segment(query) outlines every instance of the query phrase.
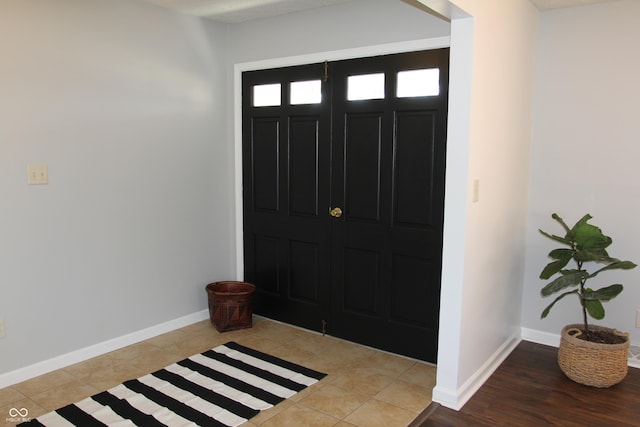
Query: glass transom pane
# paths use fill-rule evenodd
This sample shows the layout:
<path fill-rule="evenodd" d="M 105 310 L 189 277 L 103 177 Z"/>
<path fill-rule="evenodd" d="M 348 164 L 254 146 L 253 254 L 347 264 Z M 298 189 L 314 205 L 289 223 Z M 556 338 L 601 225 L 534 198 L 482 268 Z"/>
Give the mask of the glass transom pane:
<path fill-rule="evenodd" d="M 270 84 L 258 85 L 253 86 L 253 107 L 277 106 L 281 105 L 281 85 L 278 83 L 274 84 Z"/>
<path fill-rule="evenodd" d="M 354 75 L 348 77 L 347 84 L 347 98 L 349 101 L 373 99 L 385 99 L 385 93 L 384 87 L 385 83 L 385 77 L 384 73 L 375 73 L 377 74 Z"/>
<path fill-rule="evenodd" d="M 313 104 L 321 103 L 321 80 L 313 80 L 311 81 L 306 81 L 290 82 L 290 105 Z"/>
<path fill-rule="evenodd" d="M 439 82 L 439 68 L 431 68 L 429 69 L 425 69 L 411 70 L 398 72 L 397 77 L 397 89 L 396 96 L 400 98 L 405 97 L 432 96 L 438 96 L 440 91 Z"/>

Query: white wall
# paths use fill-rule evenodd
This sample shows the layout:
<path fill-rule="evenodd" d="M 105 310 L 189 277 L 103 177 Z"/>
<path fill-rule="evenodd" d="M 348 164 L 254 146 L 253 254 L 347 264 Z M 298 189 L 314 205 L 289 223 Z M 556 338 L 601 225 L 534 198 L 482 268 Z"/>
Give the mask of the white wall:
<path fill-rule="evenodd" d="M 334 6 L 233 25 L 230 30 L 230 55 L 231 63 L 237 63 L 264 60 L 331 51 L 447 36 L 450 32 L 448 23 L 399 0 L 360 0 Z"/>
<path fill-rule="evenodd" d="M 0 316 L 5 319 L 6 337 L 0 340 L 0 374 L 206 309 L 205 285 L 210 281 L 226 279 L 234 275 L 231 152 L 225 123 L 231 118 L 223 102 L 226 98 L 227 27 L 132 1 L 92 0 L 3 0 L 0 6 Z M 49 186 L 27 186 L 26 169 L 28 163 L 46 163 L 49 167 Z"/>
<path fill-rule="evenodd" d="M 451 45 L 451 88 L 445 218 L 445 234 L 437 384 L 433 394 L 434 400 L 451 408 L 460 408 L 517 343 L 520 335 L 521 285 L 524 268 L 525 234 L 532 120 L 533 86 L 537 11 L 528 0 L 508 1 L 452 0 L 448 3 L 437 0 L 422 0 L 423 3 L 452 18 Z M 474 203 L 472 197 L 473 180 L 479 181 L 479 201 Z"/>
<path fill-rule="evenodd" d="M 640 203 L 637 199 L 640 179 L 640 169 L 637 161 L 640 156 L 640 138 L 638 129 L 640 58 L 638 54 L 640 1 L 625 0 L 596 5 L 541 12 L 536 84 L 534 142 L 532 154 L 531 191 L 527 235 L 527 251 L 523 298 L 522 327 L 557 335 L 565 324 L 582 321 L 577 298 L 566 298 L 557 304 L 546 319 L 540 321 L 540 314 L 551 299 L 541 299 L 539 292 L 545 282 L 537 278 L 548 261 L 546 257 L 549 251 L 557 246 L 539 234 L 538 229 L 562 234 L 562 230 L 550 216 L 555 211 L 571 225 L 588 212 L 595 218 L 590 223 L 600 226 L 604 233 L 612 237 L 613 243 L 609 250 L 610 255 L 640 263 L 638 218 L 640 214 Z M 606 316 L 604 320 L 594 322 L 630 332 L 632 342 L 640 343 L 640 329 L 635 328 L 635 312 L 640 306 L 640 267 L 634 270 L 604 273 L 592 282 L 594 288 L 614 283 L 622 283 L 626 288 L 621 295 L 605 304 Z"/>

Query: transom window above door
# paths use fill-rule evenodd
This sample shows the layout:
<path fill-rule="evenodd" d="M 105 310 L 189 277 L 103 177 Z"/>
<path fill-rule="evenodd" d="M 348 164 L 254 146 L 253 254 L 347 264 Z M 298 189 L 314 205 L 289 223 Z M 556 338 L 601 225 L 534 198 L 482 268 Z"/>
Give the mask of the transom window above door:
<path fill-rule="evenodd" d="M 253 86 L 253 103 L 252 103 L 254 107 L 258 107 L 281 106 L 281 84 L 277 83 L 275 84 L 267 84 L 257 85 Z"/>
<path fill-rule="evenodd" d="M 290 105 L 317 104 L 322 101 L 321 90 L 321 80 L 312 80 L 308 81 L 296 81 L 290 83 Z"/>
<path fill-rule="evenodd" d="M 308 81 L 294 81 L 289 83 L 289 105 L 319 104 L 322 100 L 321 87 L 322 87 L 321 80 L 310 80 Z M 279 82 L 275 84 L 263 84 L 253 86 L 253 92 L 252 105 L 255 107 L 266 107 L 281 106 L 282 102 L 281 98 L 282 86 Z"/>
<path fill-rule="evenodd" d="M 395 96 L 398 98 L 403 98 L 427 96 L 438 96 L 440 92 L 440 83 L 439 85 L 440 74 L 438 68 L 430 68 L 401 71 L 397 72 L 396 77 L 396 91 Z M 352 101 L 383 99 L 385 98 L 385 73 L 376 73 L 372 74 L 352 75 L 347 78 L 347 100 Z"/>
<path fill-rule="evenodd" d="M 421 69 L 402 71 L 397 73 L 396 97 L 400 98 L 426 96 L 438 96 L 440 92 L 440 86 L 439 81 L 440 77 L 439 68 L 431 68 L 427 69 Z"/>
<path fill-rule="evenodd" d="M 347 77 L 347 101 L 353 101 L 364 100 L 381 99 L 385 98 L 385 73 L 375 73 L 373 74 L 352 75 Z"/>
<path fill-rule="evenodd" d="M 440 92 L 440 70 L 436 68 L 419 69 L 398 71 L 395 77 L 396 84 L 395 93 L 396 98 L 405 98 L 429 96 L 438 96 Z M 385 73 L 372 73 L 368 74 L 351 75 L 347 77 L 347 101 L 355 101 L 385 99 Z M 322 102 L 322 81 L 318 80 L 294 81 L 289 83 L 289 105 L 301 105 L 318 104 Z M 264 84 L 253 86 L 253 97 L 252 106 L 257 107 L 265 107 L 280 106 L 282 102 L 282 87 L 280 83 Z"/>

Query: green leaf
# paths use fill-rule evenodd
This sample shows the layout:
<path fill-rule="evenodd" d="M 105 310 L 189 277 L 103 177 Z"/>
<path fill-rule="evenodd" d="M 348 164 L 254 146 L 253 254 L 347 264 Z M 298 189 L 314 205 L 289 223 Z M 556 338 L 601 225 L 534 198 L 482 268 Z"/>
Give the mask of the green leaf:
<path fill-rule="evenodd" d="M 559 248 L 560 249 L 555 249 L 551 251 L 548 255 L 550 258 L 558 260 L 571 259 L 571 258 L 573 254 L 573 250 L 571 249 Z"/>
<path fill-rule="evenodd" d="M 589 278 L 594 277 L 598 274 L 603 271 L 615 269 L 624 269 L 626 270 L 635 268 L 637 265 L 634 263 L 630 261 L 624 261 L 614 260 L 614 262 L 612 262 L 604 267 L 592 273 L 589 277 Z"/>
<path fill-rule="evenodd" d="M 547 317 L 552 307 L 561 299 L 568 295 L 573 294 L 577 294 L 578 290 L 577 289 L 572 291 L 566 292 L 557 297 L 551 304 L 544 309 L 541 315 L 541 319 Z"/>
<path fill-rule="evenodd" d="M 566 223 L 564 221 L 557 213 L 553 213 L 552 216 L 552 218 L 561 224 L 567 234 L 571 231 L 570 230 Z"/>
<path fill-rule="evenodd" d="M 561 270 L 565 267 L 572 258 L 573 252 L 571 249 L 556 249 L 549 252 L 549 256 L 557 261 L 549 263 L 543 270 L 540 275 L 540 279 L 548 279 Z"/>
<path fill-rule="evenodd" d="M 590 316 L 595 319 L 600 320 L 605 317 L 605 312 L 604 308 L 602 304 L 599 300 L 584 300 L 584 304 L 586 309 Z"/>
<path fill-rule="evenodd" d="M 572 241 L 569 240 L 556 235 L 553 235 L 543 231 L 544 230 L 539 229 L 539 232 L 545 236 L 553 240 L 567 245 L 572 246 Z"/>
<path fill-rule="evenodd" d="M 577 261 L 583 261 L 581 262 L 590 261 L 604 263 L 612 262 L 616 260 L 610 257 L 605 249 L 601 248 L 578 248 L 575 253 L 574 256 Z"/>
<path fill-rule="evenodd" d="M 568 261 L 555 261 L 548 264 L 544 268 L 539 277 L 541 279 L 547 280 L 557 273 L 561 271 L 563 267 L 565 267 Z"/>
<path fill-rule="evenodd" d="M 614 261 L 615 267 L 614 265 L 610 265 L 605 268 L 606 269 L 632 269 L 638 266 L 634 263 L 630 261 L 616 261 L 615 263 Z"/>
<path fill-rule="evenodd" d="M 590 300 L 608 301 L 612 299 L 622 292 L 623 288 L 622 284 L 615 284 L 600 289 L 595 291 L 588 289 L 583 293 L 582 297 L 585 301 Z"/>
<path fill-rule="evenodd" d="M 580 249 L 589 252 L 596 252 L 607 247 L 612 243 L 612 239 L 602 233 L 601 228 L 587 223 L 593 217 L 587 213 L 574 225 L 567 237 L 570 240 L 574 241 Z"/>
<path fill-rule="evenodd" d="M 579 284 L 581 280 L 587 277 L 588 273 L 585 271 L 579 270 L 575 270 L 575 272 L 561 276 L 546 285 L 541 291 L 542 296 L 548 296 L 561 290 L 571 286 L 575 286 Z"/>
<path fill-rule="evenodd" d="M 553 275 L 559 272 L 567 264 L 566 262 L 558 261 L 553 261 L 555 262 L 550 262 L 542 271 L 542 273 L 540 273 L 540 278 L 544 280 L 550 279 Z"/>

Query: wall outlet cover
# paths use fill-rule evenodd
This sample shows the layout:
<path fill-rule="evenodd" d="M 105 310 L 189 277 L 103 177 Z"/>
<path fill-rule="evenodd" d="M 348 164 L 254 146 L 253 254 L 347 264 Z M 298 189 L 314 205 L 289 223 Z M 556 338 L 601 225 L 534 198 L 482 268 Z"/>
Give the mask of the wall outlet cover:
<path fill-rule="evenodd" d="M 28 164 L 27 169 L 28 176 L 27 183 L 30 185 L 44 185 L 48 184 L 48 164 Z"/>

